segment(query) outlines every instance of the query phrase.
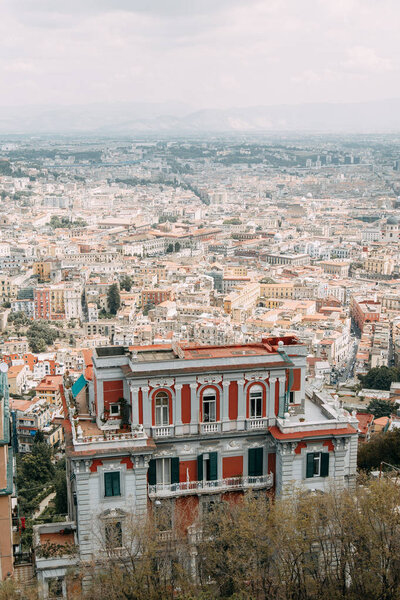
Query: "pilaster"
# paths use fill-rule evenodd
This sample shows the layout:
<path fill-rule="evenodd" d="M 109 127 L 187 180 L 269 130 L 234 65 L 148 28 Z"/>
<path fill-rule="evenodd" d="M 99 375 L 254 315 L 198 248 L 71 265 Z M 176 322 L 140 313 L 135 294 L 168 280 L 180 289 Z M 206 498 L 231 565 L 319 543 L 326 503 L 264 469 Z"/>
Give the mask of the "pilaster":
<path fill-rule="evenodd" d="M 275 414 L 275 393 L 277 377 L 270 377 L 269 382 L 269 391 L 267 399 L 267 415 L 268 419 L 275 419 L 276 415 Z M 271 423 L 271 421 L 268 422 Z"/>
<path fill-rule="evenodd" d="M 244 390 L 245 380 L 238 380 L 238 406 L 237 429 L 240 430 L 244 430 L 245 428 L 246 410 L 246 406 Z"/>
<path fill-rule="evenodd" d="M 197 383 L 190 383 L 191 397 L 191 414 L 190 433 L 198 433 L 199 429 L 199 409 L 197 397 Z"/>
<path fill-rule="evenodd" d="M 143 415 L 143 426 L 148 429 L 152 426 L 152 422 L 151 403 L 149 397 L 149 390 L 150 390 L 149 386 L 141 386 L 142 393 Z"/>
<path fill-rule="evenodd" d="M 175 395 L 174 414 L 173 412 L 174 418 L 174 423 L 177 427 L 182 425 L 182 413 L 181 398 L 182 384 L 176 384 L 175 387 Z"/>
<path fill-rule="evenodd" d="M 132 421 L 131 425 L 133 429 L 133 427 L 138 425 L 139 423 L 139 415 L 138 396 L 139 388 L 135 386 L 131 386 L 131 391 L 132 413 Z"/>

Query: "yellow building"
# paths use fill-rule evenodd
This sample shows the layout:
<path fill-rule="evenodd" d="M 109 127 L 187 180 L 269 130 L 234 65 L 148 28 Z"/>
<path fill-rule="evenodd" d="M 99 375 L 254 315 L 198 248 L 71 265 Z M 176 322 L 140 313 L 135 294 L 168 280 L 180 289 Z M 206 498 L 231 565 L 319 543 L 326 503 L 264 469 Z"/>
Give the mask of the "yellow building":
<path fill-rule="evenodd" d="M 391 275 L 394 269 L 394 261 L 392 258 L 384 256 L 372 256 L 367 258 L 364 262 L 364 268 L 367 272 L 379 274 L 384 275 Z"/>
<path fill-rule="evenodd" d="M 280 283 L 260 283 L 260 297 L 268 299 L 270 298 L 291 299 L 293 298 L 294 290 L 294 283 L 282 282 Z"/>
<path fill-rule="evenodd" d="M 17 297 L 18 287 L 14 282 L 14 279 L 2 274 L 0 277 L 0 298 L 1 302 L 8 301 Z"/>
<path fill-rule="evenodd" d="M 49 375 L 42 379 L 42 380 L 36 389 L 36 393 L 39 399 L 44 399 L 47 403 L 52 404 L 61 404 L 60 387 L 63 379 L 62 375 Z"/>
<path fill-rule="evenodd" d="M 232 314 L 234 320 L 241 321 L 244 313 L 251 310 L 256 306 L 260 293 L 260 284 L 257 282 L 253 282 L 243 286 L 237 290 L 227 295 L 224 299 L 223 305 L 225 314 Z"/>
<path fill-rule="evenodd" d="M 37 276 L 40 282 L 46 282 L 50 281 L 50 276 L 52 263 L 48 260 L 43 261 L 34 262 L 32 266 L 33 270 L 33 275 Z"/>

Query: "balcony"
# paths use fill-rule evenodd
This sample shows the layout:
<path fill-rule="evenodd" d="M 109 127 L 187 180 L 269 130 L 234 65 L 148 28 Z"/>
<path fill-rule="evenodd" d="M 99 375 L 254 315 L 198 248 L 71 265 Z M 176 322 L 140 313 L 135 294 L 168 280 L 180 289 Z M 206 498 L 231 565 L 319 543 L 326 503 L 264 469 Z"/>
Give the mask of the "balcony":
<path fill-rule="evenodd" d="M 246 420 L 246 428 L 247 430 L 251 430 L 266 429 L 268 426 L 268 419 L 264 418 L 251 418 Z"/>
<path fill-rule="evenodd" d="M 200 426 L 200 432 L 201 434 L 205 434 L 216 433 L 221 431 L 221 423 L 219 422 L 211 422 L 207 423 L 201 423 Z"/>
<path fill-rule="evenodd" d="M 209 481 L 198 481 L 182 482 L 171 484 L 164 484 L 148 485 L 149 498 L 159 498 L 174 497 L 186 495 L 198 495 L 223 492 L 228 491 L 242 491 L 248 489 L 270 489 L 273 485 L 273 473 L 260 476 L 235 477 Z"/>
<path fill-rule="evenodd" d="M 166 425 L 168 426 L 158 426 L 152 427 L 152 434 L 153 438 L 161 438 L 170 437 L 174 435 L 174 426 L 170 425 Z"/>

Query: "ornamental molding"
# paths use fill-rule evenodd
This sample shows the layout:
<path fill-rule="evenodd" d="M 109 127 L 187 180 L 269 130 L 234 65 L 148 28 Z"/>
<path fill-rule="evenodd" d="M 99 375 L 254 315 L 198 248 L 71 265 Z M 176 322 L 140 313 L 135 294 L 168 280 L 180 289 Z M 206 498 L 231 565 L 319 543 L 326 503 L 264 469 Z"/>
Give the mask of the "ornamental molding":
<path fill-rule="evenodd" d="M 269 376 L 269 371 L 265 371 L 263 372 L 257 372 L 245 373 L 244 376 L 245 379 L 250 382 L 256 381 L 260 381 L 264 383 L 265 383 L 265 381 Z"/>
<path fill-rule="evenodd" d="M 154 453 L 153 457 L 156 458 L 167 457 L 171 457 L 173 454 L 173 450 L 171 449 L 167 450 L 167 449 L 165 450 L 159 450 Z"/>
<path fill-rule="evenodd" d="M 172 387 L 174 384 L 174 379 L 172 378 L 162 378 L 164 379 L 151 380 L 149 381 L 149 385 L 153 388 L 167 387 L 168 388 Z"/>
<path fill-rule="evenodd" d="M 216 374 L 216 375 L 199 376 L 197 377 L 197 381 L 200 385 L 216 383 L 221 383 L 222 381 L 222 375 L 220 375 Z"/>
<path fill-rule="evenodd" d="M 108 509 L 99 514 L 99 518 L 103 520 L 109 519 L 124 518 L 128 516 L 127 512 L 119 508 L 111 508 L 113 509 Z"/>
<path fill-rule="evenodd" d="M 224 449 L 227 451 L 239 449 L 240 449 L 243 447 L 243 443 L 233 439 L 226 443 L 226 444 Z"/>
<path fill-rule="evenodd" d="M 194 454 L 195 452 L 195 448 L 193 445 L 187 444 L 185 444 L 180 448 L 179 453 L 179 454 L 184 455 L 190 454 Z"/>
<path fill-rule="evenodd" d="M 291 442 L 282 442 L 284 443 L 279 443 L 277 446 L 277 451 L 283 456 L 289 456 L 294 454 L 295 447 L 297 446 L 297 442 L 293 443 Z"/>

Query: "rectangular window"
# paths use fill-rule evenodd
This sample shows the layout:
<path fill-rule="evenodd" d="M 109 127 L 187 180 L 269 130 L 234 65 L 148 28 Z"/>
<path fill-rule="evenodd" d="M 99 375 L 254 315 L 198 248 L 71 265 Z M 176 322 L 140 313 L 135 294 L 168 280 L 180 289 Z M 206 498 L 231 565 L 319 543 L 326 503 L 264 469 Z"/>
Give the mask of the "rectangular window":
<path fill-rule="evenodd" d="M 120 405 L 118 404 L 110 404 L 110 415 L 114 416 L 118 416 L 120 413 Z"/>
<path fill-rule="evenodd" d="M 294 404 L 295 402 L 295 392 L 291 391 L 289 394 L 289 404 Z"/>
<path fill-rule="evenodd" d="M 256 476 L 263 476 L 263 455 L 264 451 L 262 447 L 258 448 L 250 448 L 248 452 L 248 473 L 249 477 Z"/>
<path fill-rule="evenodd" d="M 211 453 L 199 455 L 197 459 L 198 467 L 198 481 L 216 481 L 218 478 L 218 452 L 209 452 Z"/>
<path fill-rule="evenodd" d="M 217 421 L 216 420 L 216 397 L 215 393 L 213 394 L 208 394 L 203 396 L 203 423 L 213 422 Z"/>
<path fill-rule="evenodd" d="M 250 418 L 262 418 L 262 409 L 263 397 L 262 390 L 250 392 Z"/>
<path fill-rule="evenodd" d="M 122 527 L 121 522 L 117 521 L 113 521 L 105 524 L 105 540 L 107 548 L 111 549 L 122 548 Z"/>
<path fill-rule="evenodd" d="M 105 497 L 121 496 L 120 485 L 120 472 L 110 472 L 108 473 L 104 473 L 104 481 Z"/>
<path fill-rule="evenodd" d="M 306 476 L 307 478 L 318 477 L 327 477 L 329 474 L 329 452 L 320 452 L 318 453 L 307 453 Z"/>
<path fill-rule="evenodd" d="M 163 458 L 161 459 L 156 459 L 156 484 L 171 484 L 171 458 Z"/>
<path fill-rule="evenodd" d="M 62 598 L 64 597 L 63 590 L 63 578 L 61 577 L 57 577 L 53 578 L 49 578 L 48 581 L 48 596 L 49 600 L 54 600 L 58 598 Z"/>

